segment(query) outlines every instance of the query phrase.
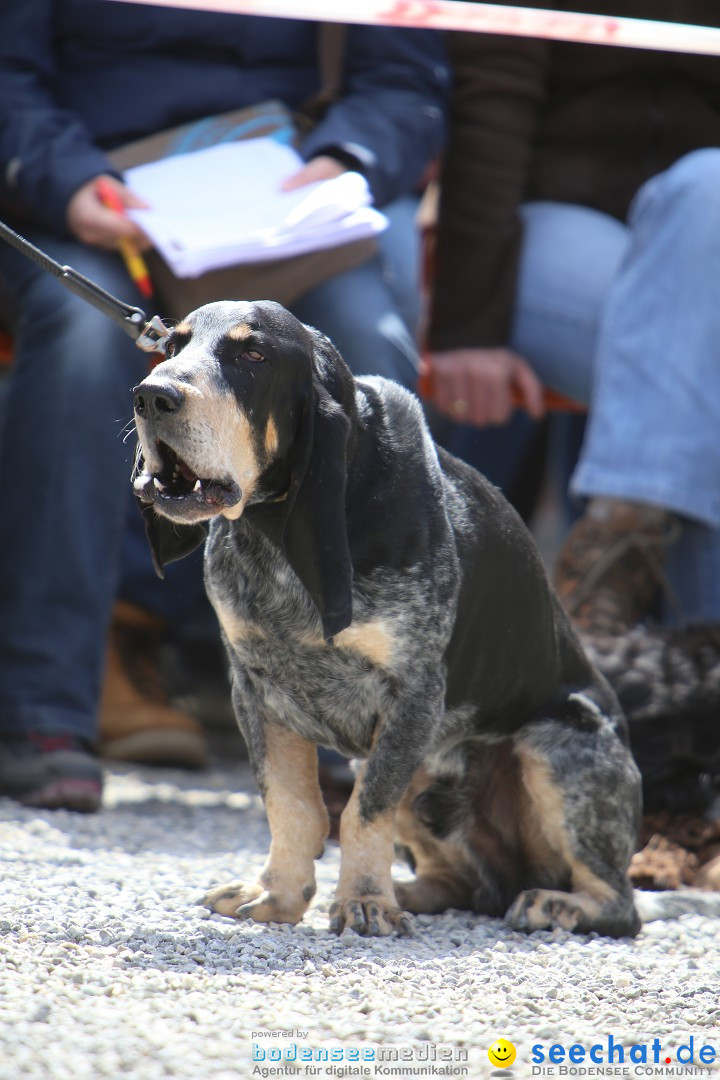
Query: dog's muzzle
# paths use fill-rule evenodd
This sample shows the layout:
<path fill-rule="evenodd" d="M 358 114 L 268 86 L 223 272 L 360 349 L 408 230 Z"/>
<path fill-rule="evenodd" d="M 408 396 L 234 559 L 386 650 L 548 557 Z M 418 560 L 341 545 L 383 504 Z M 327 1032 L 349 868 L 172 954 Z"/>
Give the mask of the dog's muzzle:
<path fill-rule="evenodd" d="M 185 397 L 182 389 L 170 383 L 153 383 L 146 380 L 133 390 L 135 417 L 140 443 L 132 478 L 133 490 L 143 502 L 154 505 L 157 511 L 177 521 L 199 520 L 214 516 L 242 501 L 242 490 L 234 480 L 228 477 L 204 476 L 174 448 L 181 441 L 175 434 L 176 421 L 182 413 Z"/>

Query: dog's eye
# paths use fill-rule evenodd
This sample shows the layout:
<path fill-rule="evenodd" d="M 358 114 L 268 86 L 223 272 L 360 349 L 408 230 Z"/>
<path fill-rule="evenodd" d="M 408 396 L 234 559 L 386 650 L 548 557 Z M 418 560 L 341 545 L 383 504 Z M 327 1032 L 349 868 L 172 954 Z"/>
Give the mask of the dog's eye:
<path fill-rule="evenodd" d="M 176 342 L 171 341 L 166 344 L 165 349 L 165 354 L 166 360 L 174 356 L 176 351 Z"/>
<path fill-rule="evenodd" d="M 249 361 L 253 363 L 259 363 L 265 361 L 265 357 L 259 352 L 254 350 L 248 350 L 250 351 L 245 351 L 241 354 L 242 358 Z"/>

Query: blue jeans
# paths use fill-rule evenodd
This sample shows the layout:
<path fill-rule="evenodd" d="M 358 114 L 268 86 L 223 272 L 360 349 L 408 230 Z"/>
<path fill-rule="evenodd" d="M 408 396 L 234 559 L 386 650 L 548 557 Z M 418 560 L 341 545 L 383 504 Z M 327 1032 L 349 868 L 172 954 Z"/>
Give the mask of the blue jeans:
<path fill-rule="evenodd" d="M 291 305 L 293 313 L 302 321 L 323 331 L 333 342 L 355 375 L 374 374 L 391 378 L 414 391 L 417 385 L 419 362 L 417 342 L 421 303 L 420 274 L 421 262 L 419 233 L 415 226 L 418 198 L 406 195 L 383 209 L 391 224 L 379 238 L 379 253 L 375 258 L 310 290 Z"/>
<path fill-rule="evenodd" d="M 0 279 L 10 295 L 16 353 L 7 393 L 0 450 L 0 734 L 33 730 L 95 738 L 108 623 L 118 592 L 160 614 L 175 614 L 202 590 L 198 561 L 170 565 L 164 583 L 153 575 L 139 514 L 129 509 L 129 482 L 135 437 L 124 438 L 132 419 L 131 387 L 147 373 L 147 358 L 109 319 L 64 289 L 55 279 L 8 246 L 0 242 Z M 379 257 L 311 291 L 295 306 L 298 314 L 338 340 L 356 374 L 374 371 L 415 386 L 417 358 L 405 319 L 417 318 L 417 242 L 412 215 L 415 199 L 406 199 L 388 210 L 393 224 L 382 237 Z M 60 263 L 72 266 L 125 301 L 142 306 L 117 255 L 37 233 L 28 237 Z"/>
<path fill-rule="evenodd" d="M 523 210 L 525 236 L 511 346 L 532 363 L 544 383 L 590 405 L 587 433 L 570 489 L 577 497 L 608 496 L 659 505 L 681 516 L 684 526 L 681 537 L 668 554 L 668 572 L 685 621 L 720 620 L 720 270 L 720 149 L 703 149 L 687 155 L 665 172 L 649 180 L 635 196 L 626 224 L 587 208 L 553 203 L 529 203 Z"/>

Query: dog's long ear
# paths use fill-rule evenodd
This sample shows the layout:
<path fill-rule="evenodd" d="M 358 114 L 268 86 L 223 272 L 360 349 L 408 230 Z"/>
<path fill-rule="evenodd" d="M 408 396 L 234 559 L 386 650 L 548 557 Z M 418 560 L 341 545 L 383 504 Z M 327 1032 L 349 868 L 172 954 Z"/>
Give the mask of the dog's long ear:
<path fill-rule="evenodd" d="M 165 577 L 164 568 L 168 563 L 179 560 L 190 554 L 205 542 L 208 531 L 207 525 L 202 522 L 191 525 L 180 525 L 155 513 L 153 508 L 136 497 L 136 502 L 143 516 L 146 534 L 150 548 L 154 567 L 157 574 L 161 579 Z"/>
<path fill-rule="evenodd" d="M 352 568 L 347 531 L 345 504 L 347 469 L 347 451 L 350 428 L 349 418 L 341 403 L 334 398 L 317 376 L 313 381 L 312 390 L 303 404 L 293 449 L 293 462 L 283 537 L 283 546 L 288 561 L 310 594 L 321 616 L 324 636 L 328 641 L 352 622 Z M 339 364 L 344 364 L 328 341 L 317 334 L 316 338 L 332 351 Z"/>

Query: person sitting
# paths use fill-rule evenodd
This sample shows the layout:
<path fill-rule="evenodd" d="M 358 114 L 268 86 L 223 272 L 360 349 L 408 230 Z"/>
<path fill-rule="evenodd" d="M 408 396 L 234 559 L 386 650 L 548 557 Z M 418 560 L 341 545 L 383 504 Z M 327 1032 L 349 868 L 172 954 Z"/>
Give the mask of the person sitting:
<path fill-rule="evenodd" d="M 133 443 L 122 438 L 131 415 L 130 388 L 146 375 L 146 357 L 109 321 L 12 248 L 0 244 L 0 281 L 11 299 L 5 314 L 15 335 L 15 357 L 10 376 L 0 450 L 0 791 L 30 805 L 93 811 L 101 802 L 101 770 L 94 756 L 108 627 L 120 584 L 147 570 L 149 563 L 122 566 Z M 122 237 L 144 244 L 144 236 L 130 220 L 102 205 L 96 179 L 106 176 L 126 208 L 138 202 L 113 168 L 107 153 L 128 142 L 192 120 L 274 98 L 294 110 L 320 89 L 317 23 L 76 0 L 28 0 L 0 8 L 0 214 L 59 263 L 69 265 L 129 303 L 143 305 L 116 249 Z M 449 74 L 441 37 L 426 31 L 354 26 L 347 28 L 340 94 L 298 147 L 305 164 L 291 180 L 296 186 L 356 168 L 366 176 L 374 201 L 390 219 L 377 256 L 309 290 L 294 305 L 295 314 L 331 335 L 356 373 L 378 372 L 413 386 L 416 380 L 417 248 L 413 216 L 419 184 L 443 146 Z M 182 591 L 200 588 L 197 566 L 191 581 L 179 574 L 142 590 L 143 610 L 160 617 Z M 164 712 L 165 727 L 186 723 Z M 149 708 L 146 723 L 159 717 Z"/>
<path fill-rule="evenodd" d="M 430 398 L 443 415 L 474 424 L 501 424 L 509 417 L 516 396 L 535 417 L 543 415 L 543 385 L 589 405 L 588 427 L 570 489 L 585 507 L 561 549 L 554 581 L 577 627 L 596 634 L 618 634 L 653 614 L 670 623 L 720 622 L 720 397 L 718 274 L 720 263 L 720 63 L 713 57 L 458 32 L 447 37 L 455 78 L 449 143 L 443 167 L 434 282 L 428 335 Z M 668 1 L 597 2 L 599 13 L 676 20 L 678 7 Z M 682 9 L 688 22 L 719 26 L 717 10 L 706 0 L 694 0 Z"/>

